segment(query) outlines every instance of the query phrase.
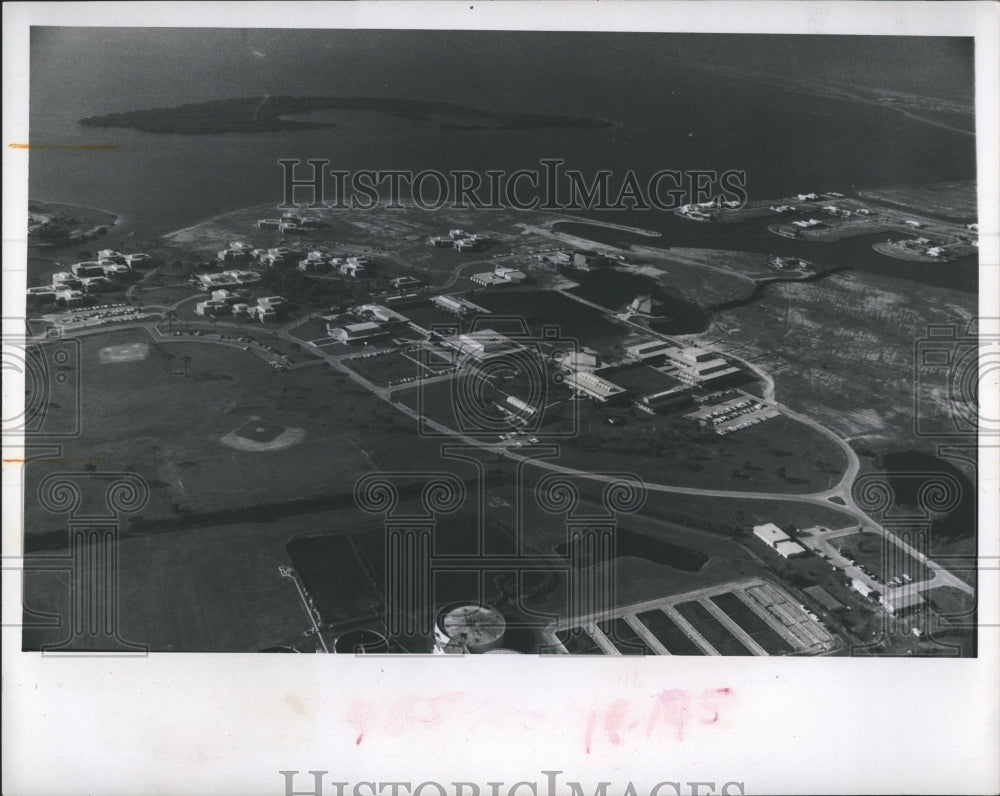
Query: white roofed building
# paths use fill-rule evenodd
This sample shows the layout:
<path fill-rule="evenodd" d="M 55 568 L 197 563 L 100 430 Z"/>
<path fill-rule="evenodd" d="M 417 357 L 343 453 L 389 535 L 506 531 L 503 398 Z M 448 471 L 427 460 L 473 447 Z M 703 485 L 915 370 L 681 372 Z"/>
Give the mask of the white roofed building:
<path fill-rule="evenodd" d="M 615 384 L 592 373 L 584 371 L 575 371 L 566 376 L 564 384 L 579 393 L 604 403 L 627 395 L 627 390 Z"/>

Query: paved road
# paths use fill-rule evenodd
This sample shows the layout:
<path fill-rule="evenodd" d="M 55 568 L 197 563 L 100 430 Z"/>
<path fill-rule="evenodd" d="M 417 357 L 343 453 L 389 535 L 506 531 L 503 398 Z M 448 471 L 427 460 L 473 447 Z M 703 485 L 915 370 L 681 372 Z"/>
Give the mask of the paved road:
<path fill-rule="evenodd" d="M 312 608 L 294 571 L 288 567 L 281 566 L 278 573 L 283 577 L 289 578 L 293 583 L 299 595 L 304 608 L 309 617 L 315 635 L 318 639 L 325 653 L 329 653 L 330 651 L 322 635 Z"/>

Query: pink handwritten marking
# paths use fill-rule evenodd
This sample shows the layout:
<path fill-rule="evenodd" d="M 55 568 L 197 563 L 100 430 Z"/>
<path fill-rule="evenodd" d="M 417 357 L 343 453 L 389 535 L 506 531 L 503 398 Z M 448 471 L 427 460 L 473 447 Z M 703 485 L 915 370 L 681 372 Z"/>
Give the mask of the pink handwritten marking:
<path fill-rule="evenodd" d="M 677 689 L 665 689 L 658 694 L 647 727 L 647 737 L 651 734 L 654 723 L 662 715 L 667 724 L 675 728 L 678 740 L 683 740 L 684 726 L 687 721 L 687 716 L 690 700 L 689 692 Z"/>
<path fill-rule="evenodd" d="M 588 717 L 584 739 L 585 753 L 589 755 L 595 726 L 597 722 L 597 711 L 591 708 L 588 714 Z"/>
<path fill-rule="evenodd" d="M 355 741 L 355 745 L 360 745 L 370 725 L 375 711 L 375 707 L 371 702 L 364 700 L 360 700 L 353 703 L 350 708 L 347 715 L 347 719 L 350 724 L 356 726 L 359 731 Z"/>
<path fill-rule="evenodd" d="M 621 739 L 618 733 L 618 729 L 622 722 L 628 707 L 627 701 L 623 699 L 616 699 L 606 711 L 604 723 L 608 738 L 613 745 L 620 745 Z"/>
<path fill-rule="evenodd" d="M 712 717 L 709 719 L 703 719 L 703 724 L 709 724 L 716 723 L 719 719 L 720 714 L 718 706 L 711 702 L 712 697 L 717 696 L 728 697 L 732 694 L 730 688 L 726 687 L 725 688 L 709 689 L 702 692 L 701 699 L 703 707 L 710 707 L 712 711 Z"/>
<path fill-rule="evenodd" d="M 383 701 L 357 700 L 349 706 L 345 719 L 355 731 L 352 736 L 357 747 L 375 731 L 398 737 L 416 731 L 421 734 L 436 732 L 442 725 L 460 722 L 463 729 L 500 725 L 516 731 L 521 728 L 531 730 L 552 719 L 551 715 L 537 709 L 520 712 L 515 705 L 478 693 L 450 692 L 431 696 L 411 695 Z M 682 689 L 664 689 L 642 698 L 623 696 L 602 705 L 590 705 L 584 718 L 583 746 L 586 754 L 591 754 L 597 742 L 603 740 L 616 747 L 666 731 L 669 738 L 682 742 L 689 727 L 719 725 L 733 697 L 733 691 L 728 686 L 692 692 Z"/>
<path fill-rule="evenodd" d="M 644 737 L 648 739 L 661 728 L 667 729 L 670 735 L 680 741 L 684 740 L 685 732 L 692 722 L 707 726 L 719 722 L 724 704 L 733 692 L 727 687 L 706 690 L 694 693 L 680 689 L 665 689 L 652 695 L 649 702 L 619 698 L 602 707 L 589 708 L 583 740 L 585 752 L 589 755 L 594 747 L 595 737 L 600 729 L 600 737 L 614 746 L 620 746 L 629 742 L 637 728 L 644 726 Z"/>

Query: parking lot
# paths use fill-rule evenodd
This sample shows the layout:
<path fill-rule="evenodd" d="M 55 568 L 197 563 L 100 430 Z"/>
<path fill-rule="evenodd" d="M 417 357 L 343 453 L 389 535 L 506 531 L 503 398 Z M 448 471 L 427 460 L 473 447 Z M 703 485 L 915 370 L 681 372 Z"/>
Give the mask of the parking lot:
<path fill-rule="evenodd" d="M 617 609 L 610 616 L 574 618 L 551 627 L 545 632 L 557 653 L 597 655 L 660 655 L 759 656 L 826 653 L 836 648 L 839 642 L 819 620 L 782 588 L 759 578 L 671 596 Z"/>
<path fill-rule="evenodd" d="M 749 395 L 741 393 L 720 402 L 706 401 L 697 410 L 684 416 L 712 428 L 718 435 L 725 435 L 778 416 L 780 412 Z"/>

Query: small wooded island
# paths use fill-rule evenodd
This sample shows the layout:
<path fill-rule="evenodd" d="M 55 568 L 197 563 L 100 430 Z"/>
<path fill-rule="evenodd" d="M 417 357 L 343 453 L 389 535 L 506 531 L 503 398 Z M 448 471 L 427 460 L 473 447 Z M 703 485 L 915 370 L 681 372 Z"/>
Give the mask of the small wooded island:
<path fill-rule="evenodd" d="M 334 128 L 339 125 L 331 121 L 311 121 L 286 117 L 318 111 L 335 110 L 380 112 L 415 121 L 436 123 L 442 129 L 478 130 L 491 129 L 526 129 L 550 127 L 600 128 L 614 126 L 610 121 L 582 117 L 489 111 L 453 103 L 379 98 L 266 96 L 228 99 L 108 114 L 81 119 L 79 124 L 91 127 L 115 127 L 155 133 L 193 134 L 242 133 Z"/>

